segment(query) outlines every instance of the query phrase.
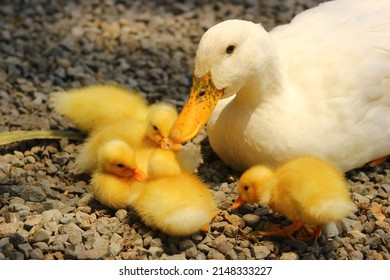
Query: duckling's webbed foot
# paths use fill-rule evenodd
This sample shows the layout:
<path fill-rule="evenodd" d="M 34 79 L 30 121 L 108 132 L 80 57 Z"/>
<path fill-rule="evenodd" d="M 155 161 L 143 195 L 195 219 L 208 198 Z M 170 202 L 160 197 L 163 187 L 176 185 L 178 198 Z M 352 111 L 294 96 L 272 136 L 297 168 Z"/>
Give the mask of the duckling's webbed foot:
<path fill-rule="evenodd" d="M 203 225 L 200 230 L 201 232 L 205 233 L 209 232 L 210 228 L 210 224 L 208 223 L 207 223 Z M 215 210 L 217 211 L 213 212 L 210 218 L 210 222 L 218 215 L 223 211 L 221 210 Z"/>
<path fill-rule="evenodd" d="M 296 238 L 297 240 L 308 241 L 314 241 L 318 239 L 321 235 L 323 225 L 318 225 L 313 229 L 306 225 L 303 225 L 302 230 L 303 236 L 300 236 Z"/>
<path fill-rule="evenodd" d="M 294 221 L 291 225 L 281 228 L 274 226 L 272 226 L 269 230 L 265 231 L 258 231 L 257 233 L 258 235 L 267 236 L 286 236 L 292 239 L 296 239 L 291 235 L 300 229 L 303 225 L 304 224 L 300 221 Z"/>

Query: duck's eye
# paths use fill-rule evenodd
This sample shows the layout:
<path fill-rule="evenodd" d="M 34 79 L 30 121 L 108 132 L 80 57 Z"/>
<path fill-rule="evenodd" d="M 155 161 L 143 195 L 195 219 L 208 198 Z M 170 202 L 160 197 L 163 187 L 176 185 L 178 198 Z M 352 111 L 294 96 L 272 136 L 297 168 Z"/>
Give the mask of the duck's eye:
<path fill-rule="evenodd" d="M 236 46 L 234 45 L 229 45 L 226 49 L 226 53 L 228 54 L 232 54 L 234 51 Z"/>
<path fill-rule="evenodd" d="M 156 131 L 158 131 L 158 127 L 155 125 L 153 125 L 152 128 Z"/>
<path fill-rule="evenodd" d="M 198 98 L 200 98 L 204 96 L 206 92 L 206 89 L 205 88 L 201 88 L 199 92 L 198 93 Z"/>
<path fill-rule="evenodd" d="M 120 168 L 121 169 L 125 167 L 124 164 L 120 163 L 119 163 L 115 165 L 117 166 L 116 167 Z"/>
<path fill-rule="evenodd" d="M 249 186 L 245 186 L 243 187 L 244 191 L 248 191 L 249 190 Z"/>

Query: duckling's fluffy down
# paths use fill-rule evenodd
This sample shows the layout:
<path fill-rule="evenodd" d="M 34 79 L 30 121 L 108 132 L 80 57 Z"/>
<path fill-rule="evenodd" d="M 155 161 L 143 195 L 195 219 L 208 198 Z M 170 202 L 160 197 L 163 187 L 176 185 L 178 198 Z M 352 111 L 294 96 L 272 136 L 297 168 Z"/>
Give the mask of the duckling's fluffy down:
<path fill-rule="evenodd" d="M 213 214 L 216 210 L 216 205 L 214 201 L 213 196 L 207 186 L 194 176 L 186 173 L 182 173 L 178 175 L 161 178 L 148 182 L 139 196 L 132 205 L 146 224 L 152 227 L 156 228 L 169 235 L 174 236 L 184 236 L 193 234 L 199 231 L 204 225 L 209 223 Z"/>

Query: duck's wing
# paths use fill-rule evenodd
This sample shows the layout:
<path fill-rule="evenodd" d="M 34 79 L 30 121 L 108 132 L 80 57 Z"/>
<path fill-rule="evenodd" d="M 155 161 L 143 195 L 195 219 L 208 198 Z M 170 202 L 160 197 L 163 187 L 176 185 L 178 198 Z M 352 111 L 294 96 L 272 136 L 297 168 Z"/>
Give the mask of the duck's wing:
<path fill-rule="evenodd" d="M 368 161 L 390 154 L 390 1 L 378 0 L 373 1 L 357 0 L 341 0 L 324 3 L 316 8 L 305 11 L 292 20 L 290 24 L 276 28 L 270 32 L 278 47 L 281 61 L 292 87 L 304 96 L 312 110 L 313 122 L 313 133 L 326 131 L 328 135 L 320 135 L 330 140 L 325 145 L 334 146 L 335 155 L 329 155 L 328 160 L 341 159 L 340 152 L 344 153 L 345 162 L 340 162 L 340 167 L 345 171 L 363 164 Z M 354 145 L 349 144 L 353 139 Z M 333 135 L 329 135 L 332 130 Z"/>

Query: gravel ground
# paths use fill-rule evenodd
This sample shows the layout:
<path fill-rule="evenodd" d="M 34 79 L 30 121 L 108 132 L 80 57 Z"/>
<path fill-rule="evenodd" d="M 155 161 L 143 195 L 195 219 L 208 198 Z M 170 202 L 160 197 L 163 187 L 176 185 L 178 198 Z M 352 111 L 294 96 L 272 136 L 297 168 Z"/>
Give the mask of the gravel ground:
<path fill-rule="evenodd" d="M 115 83 L 139 90 L 150 102 L 167 101 L 176 105 L 180 110 L 189 92 L 195 52 L 200 38 L 204 31 L 221 20 L 239 18 L 262 22 L 266 28 L 287 22 L 297 13 L 318 3 L 314 0 L 264 1 L 198 1 L 197 6 L 191 1 L 116 1 L 112 0 L 98 1 L 2 0 L 0 6 L 0 131 L 17 130 L 50 129 L 65 130 L 74 129 L 73 125 L 54 112 L 48 102 L 48 93 L 101 82 Z M 75 160 L 81 141 L 61 140 L 33 140 L 0 146 L 0 259 L 247 259 L 389 259 L 390 225 L 390 161 L 374 168 L 354 170 L 348 173 L 353 199 L 360 209 L 357 213 L 336 223 L 328 224 L 319 240 L 313 243 L 275 238 L 264 238 L 255 244 L 238 236 L 238 229 L 218 215 L 207 234 L 196 234 L 186 238 L 172 238 L 145 226 L 131 209 L 112 210 L 100 205 L 91 194 L 88 175 L 75 173 Z M 220 209 L 228 209 L 237 195 L 236 190 L 238 174 L 222 163 L 212 151 L 204 131 L 192 142 L 202 147 L 204 162 L 197 173 L 211 186 Z M 270 223 L 283 225 L 287 222 L 284 218 L 256 205 L 247 205 L 231 214 L 238 224 L 246 233 Z"/>

